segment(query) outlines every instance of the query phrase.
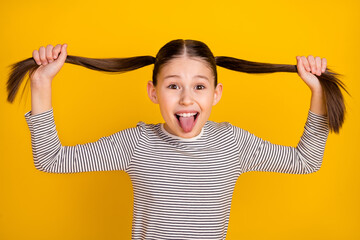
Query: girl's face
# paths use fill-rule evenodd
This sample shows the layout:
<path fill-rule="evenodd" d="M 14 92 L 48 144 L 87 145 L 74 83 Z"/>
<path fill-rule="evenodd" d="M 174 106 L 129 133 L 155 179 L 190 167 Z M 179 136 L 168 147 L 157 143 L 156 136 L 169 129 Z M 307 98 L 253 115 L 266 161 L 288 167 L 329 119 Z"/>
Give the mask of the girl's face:
<path fill-rule="evenodd" d="M 202 59 L 182 57 L 173 59 L 168 63 L 162 67 L 157 77 L 157 86 L 154 87 L 152 81 L 149 81 L 147 87 L 149 97 L 151 101 L 159 105 L 161 113 L 165 121 L 164 127 L 166 131 L 174 135 L 184 138 L 191 138 L 197 136 L 210 116 L 212 106 L 216 104 L 220 100 L 222 93 L 222 85 L 220 82 L 215 89 L 214 85 L 214 77 L 212 71 Z"/>

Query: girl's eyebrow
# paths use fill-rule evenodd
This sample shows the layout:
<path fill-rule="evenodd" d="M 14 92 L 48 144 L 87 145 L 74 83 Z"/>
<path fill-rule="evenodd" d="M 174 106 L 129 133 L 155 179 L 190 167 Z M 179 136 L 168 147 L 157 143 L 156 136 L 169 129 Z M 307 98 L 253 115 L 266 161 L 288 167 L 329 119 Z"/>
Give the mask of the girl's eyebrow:
<path fill-rule="evenodd" d="M 209 80 L 206 76 L 202 75 L 196 75 L 192 78 L 202 78 L 207 80 L 208 82 Z M 167 78 L 177 77 L 175 78 L 180 78 L 180 76 L 178 75 L 169 75 L 165 77 L 164 78 L 165 81 Z"/>

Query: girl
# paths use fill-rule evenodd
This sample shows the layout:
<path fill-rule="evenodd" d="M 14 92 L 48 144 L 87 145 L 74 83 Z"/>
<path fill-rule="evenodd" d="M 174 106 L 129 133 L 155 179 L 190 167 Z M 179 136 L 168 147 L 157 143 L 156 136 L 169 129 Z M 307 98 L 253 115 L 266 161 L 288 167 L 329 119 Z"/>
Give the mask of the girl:
<path fill-rule="evenodd" d="M 72 173 L 90 171 L 101 171 L 122 170 L 128 173 L 132 181 L 134 196 L 132 239 L 206 239 L 217 240 L 226 238 L 233 189 L 240 174 L 251 171 L 261 171 L 297 174 L 308 174 L 318 171 L 321 165 L 329 130 L 324 92 L 317 76 L 325 72 L 327 63 L 325 58 L 296 56 L 298 74 L 311 90 L 311 103 L 303 133 L 297 146 L 293 147 L 273 144 L 227 122 L 218 123 L 208 120 L 213 105 L 218 104 L 222 94 L 222 84 L 217 82 L 217 74 L 215 64 L 220 64 L 205 44 L 199 41 L 178 39 L 168 43 L 161 49 L 155 58 L 147 56 L 124 59 L 92 60 L 91 64 L 84 64 L 85 61 L 75 63 L 95 70 L 119 71 L 120 65 L 123 71 L 131 70 L 154 63 L 153 80 L 148 82 L 147 88 L 149 99 L 160 106 L 160 111 L 165 122 L 156 124 L 137 123 L 136 127 L 126 129 L 102 138 L 95 142 L 72 146 L 62 146 L 57 133 L 51 102 L 51 81 L 59 71 L 67 59 L 67 44 L 43 47 L 33 51 L 33 58 L 39 66 L 31 74 L 31 110 L 24 115 L 31 133 L 32 148 L 35 167 L 39 170 L 52 173 Z"/>

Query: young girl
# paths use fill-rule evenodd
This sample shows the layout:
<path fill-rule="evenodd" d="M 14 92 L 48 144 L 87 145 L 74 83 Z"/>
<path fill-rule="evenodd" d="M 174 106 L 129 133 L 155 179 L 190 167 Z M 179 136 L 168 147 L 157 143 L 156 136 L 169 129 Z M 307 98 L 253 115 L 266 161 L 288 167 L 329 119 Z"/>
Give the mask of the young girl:
<path fill-rule="evenodd" d="M 62 146 L 57 133 L 51 102 L 51 81 L 63 65 L 67 57 L 67 44 L 41 47 L 33 52 L 33 58 L 39 66 L 31 75 L 31 91 L 32 109 L 25 116 L 31 135 L 33 155 L 35 166 L 38 170 L 54 173 L 72 173 L 90 171 L 101 171 L 122 170 L 128 173 L 132 181 L 134 196 L 132 239 L 206 239 L 217 240 L 226 238 L 233 189 L 240 174 L 251 171 L 261 171 L 300 174 L 307 174 L 315 172 L 320 168 L 329 131 L 322 88 L 317 77 L 324 73 L 327 63 L 325 58 L 296 56 L 298 74 L 311 90 L 311 104 L 303 132 L 297 147 L 284 146 L 273 144 L 227 122 L 216 122 L 208 120 L 213 105 L 218 104 L 222 94 L 222 84 L 218 83 L 214 56 L 204 43 L 198 41 L 181 39 L 170 42 L 161 49 L 152 63 L 155 63 L 153 81 L 149 81 L 147 86 L 149 98 L 160 107 L 161 113 L 165 122 L 156 124 L 137 123 L 136 127 L 126 129 L 102 138 L 95 142 L 73 146 Z"/>

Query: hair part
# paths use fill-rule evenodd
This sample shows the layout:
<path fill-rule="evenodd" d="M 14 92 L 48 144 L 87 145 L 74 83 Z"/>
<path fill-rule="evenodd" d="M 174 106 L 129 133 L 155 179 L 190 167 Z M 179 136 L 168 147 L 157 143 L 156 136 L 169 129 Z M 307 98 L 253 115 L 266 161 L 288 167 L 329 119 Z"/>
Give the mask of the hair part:
<path fill-rule="evenodd" d="M 156 57 L 150 56 L 138 56 L 126 58 L 90 58 L 68 55 L 64 63 L 68 63 L 85 67 L 93 70 L 111 73 L 122 73 L 134 70 L 154 63 L 152 82 L 156 87 L 158 74 L 165 65 L 175 58 L 184 57 L 200 59 L 212 70 L 214 77 L 214 85 L 217 86 L 217 70 L 216 65 L 230 70 L 247 73 L 256 73 L 297 72 L 297 66 L 295 65 L 254 62 L 225 56 L 219 56 L 215 57 L 207 45 L 200 41 L 188 39 L 175 39 L 165 44 L 158 52 Z M 327 68 L 325 72 L 320 75 L 322 76 L 317 76 L 323 89 L 326 103 L 328 124 L 331 131 L 338 133 L 343 124 L 345 116 L 346 110 L 342 93 L 340 87 L 349 95 L 345 85 L 338 77 L 342 75 Z M 29 77 L 39 66 L 32 57 L 10 65 L 11 68 L 9 78 L 7 82 L 8 102 L 12 103 L 26 74 L 29 72 Z M 26 85 L 29 80 L 27 77 Z"/>

